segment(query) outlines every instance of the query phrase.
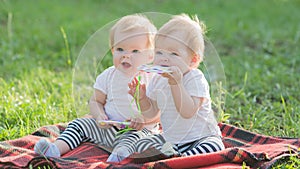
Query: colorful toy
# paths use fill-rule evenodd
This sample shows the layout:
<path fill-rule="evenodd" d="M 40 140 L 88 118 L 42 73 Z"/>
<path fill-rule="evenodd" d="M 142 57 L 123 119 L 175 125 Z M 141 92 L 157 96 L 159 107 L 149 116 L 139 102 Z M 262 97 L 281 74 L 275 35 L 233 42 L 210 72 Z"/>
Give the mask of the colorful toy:
<path fill-rule="evenodd" d="M 124 129 L 125 128 L 130 125 L 130 122 L 124 122 L 109 120 L 101 120 L 97 122 L 101 123 L 100 124 L 100 125 L 104 125 L 108 124 L 113 125 L 120 125 L 120 128 Z"/>
<path fill-rule="evenodd" d="M 142 65 L 138 67 L 138 70 L 145 72 L 151 72 L 160 74 L 165 73 L 169 73 L 173 72 L 169 69 L 170 68 L 166 66 L 152 65 Z"/>

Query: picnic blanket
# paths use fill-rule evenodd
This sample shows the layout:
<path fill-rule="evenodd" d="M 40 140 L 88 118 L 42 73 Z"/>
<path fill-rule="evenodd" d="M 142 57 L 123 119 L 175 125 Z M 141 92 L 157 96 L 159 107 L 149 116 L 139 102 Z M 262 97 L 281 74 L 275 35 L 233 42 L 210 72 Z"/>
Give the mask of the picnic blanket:
<path fill-rule="evenodd" d="M 157 154 L 154 149 L 150 149 L 141 154 L 136 154 L 126 159 L 120 164 L 110 164 L 105 162 L 108 157 L 109 153 L 106 148 L 90 143 L 83 143 L 78 147 L 59 158 L 45 158 L 34 153 L 33 148 L 36 142 L 41 138 L 45 138 L 53 142 L 65 128 L 67 124 L 61 124 L 46 126 L 42 127 L 35 132 L 31 134 L 18 139 L 0 142 L 0 168 L 8 168 L 12 169 L 19 168 L 72 168 L 87 168 L 91 169 L 106 168 L 164 168 L 168 169 L 172 168 L 242 168 L 242 166 L 252 168 L 269 168 L 280 159 L 284 159 L 291 156 L 299 156 L 300 138 L 283 138 L 260 135 L 228 124 L 219 123 L 223 135 L 223 139 L 226 149 L 222 151 L 213 153 L 184 157 L 178 157 L 168 158 L 161 154 Z"/>

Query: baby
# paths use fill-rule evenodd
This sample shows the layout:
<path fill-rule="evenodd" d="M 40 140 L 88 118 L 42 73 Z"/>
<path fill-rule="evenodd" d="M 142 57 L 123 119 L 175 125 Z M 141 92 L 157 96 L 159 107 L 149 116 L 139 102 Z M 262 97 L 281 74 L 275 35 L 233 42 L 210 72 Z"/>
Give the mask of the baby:
<path fill-rule="evenodd" d="M 114 66 L 109 67 L 98 76 L 94 85 L 95 90 L 89 102 L 90 112 L 91 118 L 79 118 L 72 121 L 61 135 L 52 143 L 42 139 L 35 144 L 34 151 L 37 153 L 49 157 L 59 157 L 77 147 L 84 142 L 89 142 L 94 143 L 108 147 L 113 148 L 112 154 L 107 161 L 112 162 L 118 161 L 113 150 L 119 150 L 119 147 L 125 147 L 129 152 L 123 152 L 124 156 L 131 153 L 134 149 L 135 142 L 144 137 L 154 133 L 158 132 L 158 118 L 145 124 L 144 120 L 132 99 L 132 96 L 128 94 L 128 84 L 134 77 L 138 76 L 142 82 L 147 84 L 151 76 L 146 73 L 139 73 L 137 69 L 138 66 L 152 62 L 153 60 L 154 36 L 157 30 L 153 24 L 144 16 L 136 14 L 122 17 L 111 29 L 110 34 L 110 43 Z M 130 121 L 129 127 L 134 129 L 116 138 L 117 135 L 121 130 L 120 126 L 103 123 L 104 120 L 121 121 Z"/>
<path fill-rule="evenodd" d="M 136 152 L 140 152 L 144 151 L 150 147 L 153 147 L 168 155 L 175 155 L 186 156 L 204 153 L 216 152 L 225 149 L 221 137 L 221 133 L 211 107 L 211 101 L 208 83 L 203 73 L 197 68 L 203 59 L 204 49 L 204 31 L 202 26 L 197 17 L 191 18 L 187 15 L 183 14 L 174 17 L 160 28 L 156 35 L 155 42 L 155 56 L 153 64 L 160 66 L 169 67 L 167 72 L 155 75 L 146 89 L 145 84 L 139 84 L 133 80 L 129 85 L 130 89 L 129 93 L 134 96 L 138 92 L 134 89 L 139 85 L 139 98 L 134 98 L 140 103 L 140 107 L 145 118 L 150 121 L 159 115 L 162 127 L 162 134 L 156 134 L 148 136 L 139 140 L 136 145 Z"/>

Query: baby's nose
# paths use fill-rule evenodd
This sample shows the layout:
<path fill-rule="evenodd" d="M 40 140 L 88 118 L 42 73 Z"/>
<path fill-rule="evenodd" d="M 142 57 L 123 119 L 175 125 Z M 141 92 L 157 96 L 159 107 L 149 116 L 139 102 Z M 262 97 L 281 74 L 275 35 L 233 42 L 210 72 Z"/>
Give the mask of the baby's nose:
<path fill-rule="evenodd" d="M 123 54 L 122 59 L 128 58 L 126 59 L 130 58 L 130 55 L 124 55 Z"/>
<path fill-rule="evenodd" d="M 167 62 L 170 60 L 166 57 L 164 57 L 163 56 L 162 61 Z"/>

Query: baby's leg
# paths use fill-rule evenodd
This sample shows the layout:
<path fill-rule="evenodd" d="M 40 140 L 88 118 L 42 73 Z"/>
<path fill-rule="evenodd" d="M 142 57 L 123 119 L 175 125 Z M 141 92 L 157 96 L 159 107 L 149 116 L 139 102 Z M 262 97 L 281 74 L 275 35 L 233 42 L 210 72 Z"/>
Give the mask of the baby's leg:
<path fill-rule="evenodd" d="M 54 143 L 50 143 L 43 139 L 38 142 L 35 146 L 34 149 L 36 153 L 50 157 L 59 157 L 69 151 L 79 146 L 83 142 L 89 142 L 106 145 L 111 147 L 113 143 L 114 138 L 117 131 L 114 127 L 107 129 L 102 129 L 98 127 L 96 121 L 91 118 L 79 118 L 72 121 L 64 131 L 58 138 Z"/>
<path fill-rule="evenodd" d="M 183 156 L 188 156 L 192 155 L 208 153 L 220 151 L 224 149 L 225 149 L 224 145 L 221 138 L 220 137 L 212 136 L 213 137 L 208 137 L 192 143 L 191 145 L 181 146 L 178 150 L 179 152 L 183 152 L 182 155 Z"/>
<path fill-rule="evenodd" d="M 119 138 L 118 136 L 114 142 L 113 150 L 111 154 L 107 160 L 107 162 L 120 162 L 135 152 L 135 150 L 136 142 L 145 137 L 151 134 L 151 132 L 145 128 L 143 130 L 139 131 L 130 131 L 119 136 Z"/>
<path fill-rule="evenodd" d="M 43 139 L 41 139 L 35 144 L 34 149 L 35 153 L 48 157 L 59 157 L 61 156 L 60 149 L 56 144 L 48 142 L 47 140 Z M 69 149 L 67 144 L 63 142 L 62 144 L 59 143 L 60 148 L 64 143 L 66 147 L 63 147 L 63 151 L 68 151 Z"/>
<path fill-rule="evenodd" d="M 161 150 L 164 143 L 166 143 L 166 142 L 162 135 L 158 134 L 154 134 L 156 135 L 151 135 L 139 140 L 136 144 L 136 152 L 139 152 L 140 153 L 150 148 L 154 148 L 158 150 Z"/>
<path fill-rule="evenodd" d="M 168 142 L 167 143 L 161 134 L 157 134 L 150 136 L 140 140 L 139 141 L 136 146 L 136 152 L 142 153 L 141 152 L 145 151 L 150 148 L 154 148 L 160 151 L 160 153 L 164 154 L 166 156 L 170 157 L 174 156 L 178 156 L 178 152 L 174 150 L 173 146 L 175 146 L 172 143 Z M 155 155 L 154 153 L 153 155 Z"/>
<path fill-rule="evenodd" d="M 83 142 L 90 142 L 98 144 L 102 144 L 106 146 L 112 147 L 115 136 L 117 132 L 117 129 L 113 127 L 106 129 L 99 128 L 96 121 L 92 118 L 78 118 L 70 123 L 67 128 L 58 138 L 58 140 L 61 140 L 65 142 L 69 145 L 70 149 L 73 149 L 77 147 Z"/>

